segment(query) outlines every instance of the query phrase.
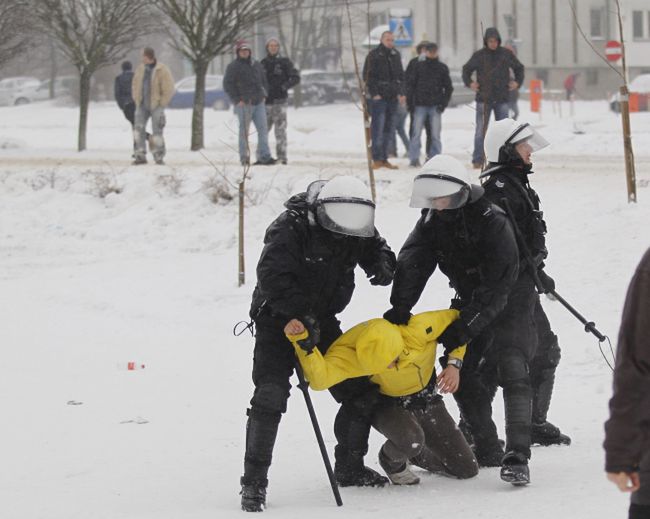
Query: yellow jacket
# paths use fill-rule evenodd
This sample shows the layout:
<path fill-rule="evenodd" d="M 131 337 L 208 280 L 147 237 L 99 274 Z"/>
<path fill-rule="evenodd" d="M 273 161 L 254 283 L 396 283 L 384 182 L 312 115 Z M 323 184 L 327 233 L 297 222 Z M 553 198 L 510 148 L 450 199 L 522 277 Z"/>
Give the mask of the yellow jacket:
<path fill-rule="evenodd" d="M 152 111 L 159 106 L 166 107 L 171 100 L 175 92 L 175 86 L 173 77 L 168 67 L 161 63 L 157 62 L 152 72 L 151 83 L 151 107 L 144 107 Z M 144 77 L 145 65 L 141 63 L 136 69 L 132 81 L 132 96 L 137 107 L 142 103 L 143 97 L 142 93 Z"/>
<path fill-rule="evenodd" d="M 287 336 L 294 346 L 306 378 L 313 390 L 324 390 L 346 379 L 363 376 L 370 376 L 372 381 L 378 385 L 381 393 L 392 397 L 411 395 L 424 389 L 435 374 L 437 338 L 448 325 L 458 317 L 458 310 L 442 310 L 421 313 L 412 317 L 407 325 L 394 325 L 383 319 L 372 319 L 357 325 L 345 333 L 332 344 L 324 357 L 316 347 L 311 354 L 307 354 L 296 342 L 308 336 L 306 331 L 301 334 Z M 467 346 L 463 345 L 452 351 L 449 356 L 463 360 Z M 391 368 L 387 367 L 397 359 L 397 364 Z"/>

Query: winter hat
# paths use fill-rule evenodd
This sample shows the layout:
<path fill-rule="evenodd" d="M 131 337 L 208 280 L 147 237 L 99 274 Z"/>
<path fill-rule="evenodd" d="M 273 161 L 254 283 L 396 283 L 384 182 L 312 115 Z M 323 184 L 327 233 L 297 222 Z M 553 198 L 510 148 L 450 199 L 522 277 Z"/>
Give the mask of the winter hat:
<path fill-rule="evenodd" d="M 237 40 L 235 48 L 237 54 L 240 50 L 248 49 L 250 51 L 251 51 L 251 47 L 249 43 L 245 40 Z"/>
<path fill-rule="evenodd" d="M 273 41 L 274 41 L 280 45 L 280 41 L 278 37 L 273 36 L 271 37 L 270 37 L 266 40 L 265 47 L 268 49 L 269 44 Z"/>
<path fill-rule="evenodd" d="M 426 46 L 431 43 L 427 40 L 422 40 L 416 47 L 416 52 L 418 55 L 421 54 L 426 47 Z"/>

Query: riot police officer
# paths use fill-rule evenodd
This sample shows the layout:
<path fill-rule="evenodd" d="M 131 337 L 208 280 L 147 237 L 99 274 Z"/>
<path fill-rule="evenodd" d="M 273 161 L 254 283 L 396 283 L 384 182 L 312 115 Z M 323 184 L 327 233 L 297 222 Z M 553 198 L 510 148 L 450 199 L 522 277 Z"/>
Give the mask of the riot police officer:
<path fill-rule="evenodd" d="M 389 285 L 393 278 L 396 257 L 374 226 L 375 206 L 370 197 L 369 190 L 358 178 L 341 176 L 328 181 L 318 181 L 310 184 L 306 192 L 291 197 L 285 204 L 286 210 L 267 229 L 262 253 L 257 268 L 257 285 L 254 291 L 250 314 L 257 327 L 252 376 L 255 388 L 248 413 L 241 506 L 244 511 L 262 511 L 266 502 L 267 476 L 281 415 L 285 412 L 290 386 L 289 379 L 293 372 L 296 361 L 293 347 L 284 334 L 284 327 L 295 318 L 303 325 L 323 353 L 342 332 L 336 315 L 349 304 L 354 288 L 354 271 L 357 264 L 365 271 L 373 285 Z M 335 420 L 335 433 L 338 443 L 335 449 L 335 475 L 339 485 L 381 486 L 389 480 L 364 465 L 363 458 L 367 451 L 372 409 L 379 396 L 376 386 L 364 377 L 345 381 L 333 387 L 330 393 L 342 404 Z"/>

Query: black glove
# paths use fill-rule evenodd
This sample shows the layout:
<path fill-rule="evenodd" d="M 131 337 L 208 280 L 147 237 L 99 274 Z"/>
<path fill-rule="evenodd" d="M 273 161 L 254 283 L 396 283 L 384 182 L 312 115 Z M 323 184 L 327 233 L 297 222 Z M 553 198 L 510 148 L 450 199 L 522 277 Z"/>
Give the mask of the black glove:
<path fill-rule="evenodd" d="M 555 290 L 555 281 L 540 268 L 537 272 L 538 277 L 544 290 L 540 292 L 545 294 Z"/>
<path fill-rule="evenodd" d="M 390 285 L 393 279 L 394 275 L 394 266 L 390 263 L 386 261 L 379 261 L 371 270 L 371 274 L 369 274 L 369 280 L 371 285 L 380 286 L 385 286 Z"/>
<path fill-rule="evenodd" d="M 471 339 L 469 331 L 465 323 L 461 320 L 457 319 L 448 326 L 436 340 L 443 345 L 445 355 L 447 355 L 456 348 L 465 344 Z"/>
<path fill-rule="evenodd" d="M 409 310 L 403 307 L 392 307 L 387 311 L 383 314 L 383 318 L 395 325 L 407 325 L 412 315 Z"/>
<path fill-rule="evenodd" d="M 319 324 L 316 318 L 310 315 L 307 315 L 299 319 L 302 323 L 309 334 L 305 339 L 298 340 L 297 343 L 304 351 L 310 354 L 320 341 L 320 329 Z"/>

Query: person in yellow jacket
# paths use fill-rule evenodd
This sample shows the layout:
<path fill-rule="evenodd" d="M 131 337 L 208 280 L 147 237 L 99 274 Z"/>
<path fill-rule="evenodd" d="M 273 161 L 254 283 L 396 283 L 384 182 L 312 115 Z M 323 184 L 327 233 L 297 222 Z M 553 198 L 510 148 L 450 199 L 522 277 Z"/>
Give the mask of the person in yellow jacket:
<path fill-rule="evenodd" d="M 166 121 L 164 111 L 170 102 L 175 92 L 174 79 L 168 67 L 157 61 L 154 50 L 149 47 L 143 49 L 142 62 L 135 71 L 132 82 L 132 94 L 136 107 L 134 123 L 134 130 L 136 146 L 134 165 L 146 164 L 146 144 L 147 140 L 146 127 L 147 122 L 151 117 L 152 123 L 152 136 L 150 142 L 150 147 L 156 163 L 162 165 L 165 153 L 165 144 L 163 136 L 163 129 Z"/>
<path fill-rule="evenodd" d="M 318 330 L 308 330 L 297 320 L 290 321 L 285 328 L 285 333 L 293 345 L 306 378 L 313 390 L 324 390 L 348 378 L 367 376 L 377 385 L 383 400 L 372 416 L 372 425 L 387 438 L 379 453 L 379 462 L 393 484 L 404 485 L 419 483 L 419 479 L 409 468 L 409 463 L 433 472 L 462 479 L 470 478 L 478 474 L 478 465 L 470 447 L 446 409 L 440 393 L 453 393 L 459 388 L 459 372 L 465 353 L 466 345 L 456 348 L 441 360 L 445 367 L 438 377 L 435 368 L 438 335 L 459 316 L 456 310 L 422 312 L 412 317 L 407 325 L 395 325 L 384 319 L 373 319 L 359 324 L 346 332 L 333 343 L 324 355 L 315 347 L 318 342 Z"/>

